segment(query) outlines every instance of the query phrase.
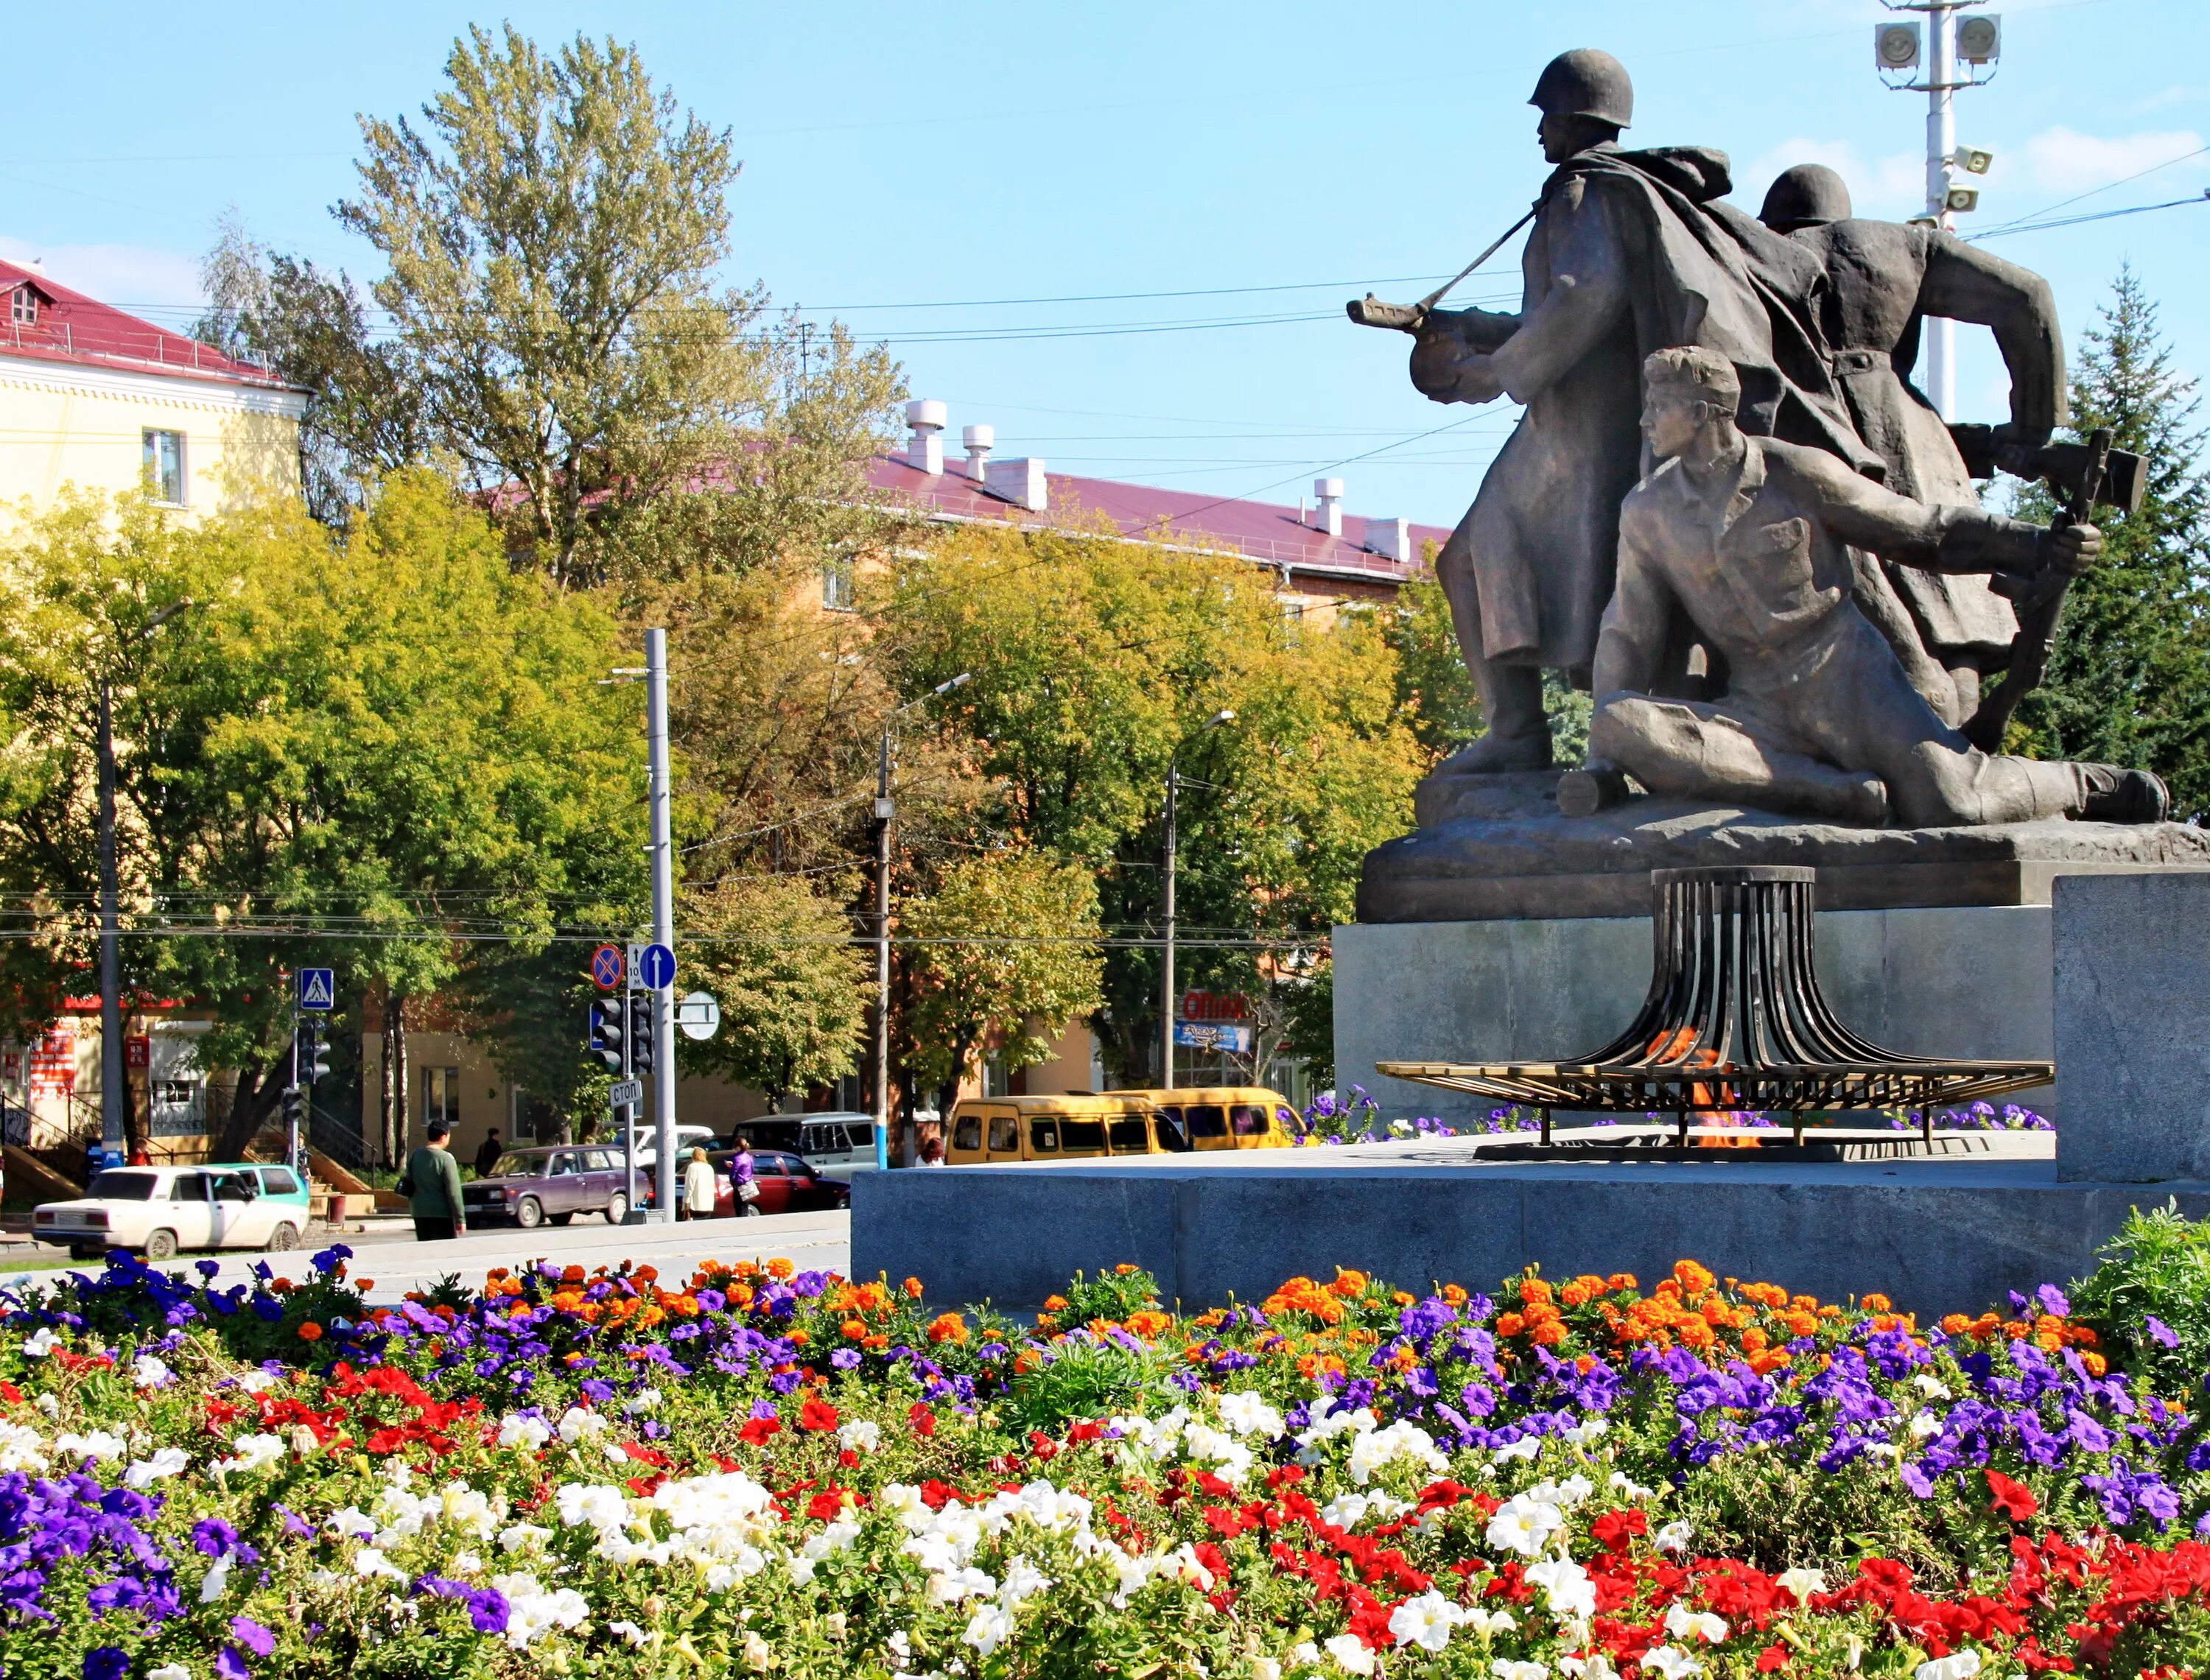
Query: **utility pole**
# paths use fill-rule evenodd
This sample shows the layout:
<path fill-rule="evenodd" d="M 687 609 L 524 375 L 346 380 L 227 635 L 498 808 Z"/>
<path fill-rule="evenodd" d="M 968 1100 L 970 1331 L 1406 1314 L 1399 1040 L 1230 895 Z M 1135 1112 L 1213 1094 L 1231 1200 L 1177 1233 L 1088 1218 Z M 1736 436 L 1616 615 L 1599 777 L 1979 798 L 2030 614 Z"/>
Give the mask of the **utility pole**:
<path fill-rule="evenodd" d="M 1162 1059 L 1161 1088 L 1174 1089 L 1174 1028 L 1177 1009 L 1176 955 L 1176 891 L 1178 764 L 1179 744 L 1170 756 L 1164 805 L 1161 1048 Z M 1207 733 L 1236 720 L 1235 711 L 1224 708 L 1208 720 L 1202 732 Z"/>
<path fill-rule="evenodd" d="M 875 1166 L 879 1170 L 888 1169 L 889 1099 L 890 971 L 889 919 L 890 912 L 891 829 L 896 805 L 891 792 L 891 743 L 895 726 L 900 716 L 970 681 L 972 672 L 963 671 L 932 689 L 928 694 L 894 709 L 884 721 L 880 741 L 877 796 L 873 807 L 876 828 L 875 880 L 876 996 L 873 1027 Z"/>
<path fill-rule="evenodd" d="M 673 870 L 667 696 L 667 633 L 663 628 L 646 630 L 651 878 L 655 942 L 673 951 Z M 671 985 L 649 992 L 655 1087 L 656 1178 L 654 1223 L 672 1223 L 675 1216 L 674 1130 L 676 1116 Z"/>
<path fill-rule="evenodd" d="M 875 1159 L 878 1170 L 887 1170 L 889 1165 L 890 1087 L 889 1082 L 891 966 L 889 930 L 891 826 L 896 805 L 891 792 L 891 732 L 886 724 L 881 736 L 877 795 L 873 808 L 876 834 L 874 864 L 876 989 L 873 1043 Z"/>
<path fill-rule="evenodd" d="M 98 708 L 98 787 L 100 859 L 100 957 L 101 992 L 102 1147 L 106 1151 L 120 1151 L 126 1137 L 124 1063 L 119 991 L 118 909 L 119 887 L 117 854 L 116 771 L 113 750 L 111 680 L 104 674 L 100 682 Z"/>
<path fill-rule="evenodd" d="M 119 1152 L 127 1138 L 127 1088 L 124 1069 L 119 970 L 119 896 L 116 797 L 117 772 L 113 741 L 112 675 L 103 671 L 99 685 L 97 722 L 97 792 L 100 864 L 100 961 L 101 993 L 102 1149 Z M 130 642 L 143 641 L 171 617 L 195 605 L 188 597 L 156 610 Z"/>
<path fill-rule="evenodd" d="M 1923 79 L 1887 82 L 1896 91 L 1925 92 L 1929 100 L 1926 122 L 1925 208 L 1912 222 L 1953 234 L 1956 214 L 1978 208 L 1978 189 L 1957 184 L 1955 170 L 1984 175 L 1992 160 L 1988 152 L 1957 146 L 1953 100 L 1955 90 L 1984 85 L 2000 54 L 2000 19 L 1991 15 L 1958 15 L 1968 0 L 1885 0 L 1891 10 L 1923 13 L 1926 22 L 1883 24 L 1875 27 L 1875 63 L 1882 73 L 1923 73 Z M 1929 315 L 1922 322 L 1923 388 L 1929 400 L 1944 420 L 1954 418 L 1954 322 L 1945 317 Z"/>

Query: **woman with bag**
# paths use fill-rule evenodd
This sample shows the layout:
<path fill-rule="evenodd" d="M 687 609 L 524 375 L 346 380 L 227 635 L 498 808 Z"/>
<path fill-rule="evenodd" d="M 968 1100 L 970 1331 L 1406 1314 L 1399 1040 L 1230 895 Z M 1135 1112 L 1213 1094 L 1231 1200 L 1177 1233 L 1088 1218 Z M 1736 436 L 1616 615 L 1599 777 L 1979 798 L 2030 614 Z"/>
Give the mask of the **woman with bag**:
<path fill-rule="evenodd" d="M 716 1177 L 704 1148 L 694 1148 L 685 1170 L 680 1218 L 687 1219 L 715 1217 L 716 1213 Z"/>
<path fill-rule="evenodd" d="M 760 1193 L 756 1177 L 754 1159 L 747 1141 L 740 1139 L 735 1153 L 731 1159 L 729 1171 L 740 1217 L 758 1217 L 761 1214 L 758 1203 Z"/>

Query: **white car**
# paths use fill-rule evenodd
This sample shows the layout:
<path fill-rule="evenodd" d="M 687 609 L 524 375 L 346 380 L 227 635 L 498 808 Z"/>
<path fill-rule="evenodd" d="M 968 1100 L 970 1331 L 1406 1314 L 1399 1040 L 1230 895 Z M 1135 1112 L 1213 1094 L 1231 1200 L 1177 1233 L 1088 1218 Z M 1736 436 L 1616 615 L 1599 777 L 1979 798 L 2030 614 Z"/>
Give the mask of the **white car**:
<path fill-rule="evenodd" d="M 720 1147 L 716 1135 L 710 1127 L 695 1124 L 678 1124 L 673 1129 L 678 1168 L 689 1160 L 691 1149 L 700 1147 L 714 1150 Z M 632 1127 L 637 1162 L 640 1168 L 657 1162 L 657 1128 L 646 1125 Z"/>
<path fill-rule="evenodd" d="M 243 1164 L 211 1166 L 135 1166 L 105 1169 L 94 1177 L 84 1197 L 37 1206 L 33 1214 L 33 1236 L 41 1242 L 67 1245 L 76 1259 L 93 1258 L 111 1247 L 142 1251 L 148 1261 L 167 1261 L 181 1250 L 237 1248 L 289 1251 L 299 1249 L 308 1225 L 309 1190 L 287 1166 Z"/>

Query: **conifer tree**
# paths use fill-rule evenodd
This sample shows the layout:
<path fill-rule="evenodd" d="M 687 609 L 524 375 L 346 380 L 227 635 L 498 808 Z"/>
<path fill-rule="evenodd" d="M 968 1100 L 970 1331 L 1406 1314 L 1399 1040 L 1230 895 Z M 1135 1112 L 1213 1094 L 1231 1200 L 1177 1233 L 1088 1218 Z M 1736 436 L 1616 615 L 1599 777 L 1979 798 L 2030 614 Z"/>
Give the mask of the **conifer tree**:
<path fill-rule="evenodd" d="M 2103 563 L 2073 583 L 2044 683 L 2022 702 L 2006 745 L 2036 756 L 2113 762 L 2153 769 L 2170 784 L 2177 818 L 2210 813 L 2210 471 L 2206 471 L 2196 382 L 2178 371 L 2141 279 L 2127 266 L 2085 338 L 2071 388 L 2071 425 L 2077 437 L 2108 426 L 2116 446 L 2147 456 L 2150 477 L 2140 510 L 2124 518 L 2098 511 L 2106 545 Z M 2019 498 L 2020 516 L 2046 520 L 2056 511 L 2054 498 L 2038 487 Z"/>

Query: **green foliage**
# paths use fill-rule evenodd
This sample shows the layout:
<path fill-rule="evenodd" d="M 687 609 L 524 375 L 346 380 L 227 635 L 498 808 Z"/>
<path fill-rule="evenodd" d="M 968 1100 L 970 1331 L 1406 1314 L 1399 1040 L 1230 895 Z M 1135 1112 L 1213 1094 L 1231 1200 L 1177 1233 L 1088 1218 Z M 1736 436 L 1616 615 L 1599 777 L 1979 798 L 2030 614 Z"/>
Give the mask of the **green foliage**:
<path fill-rule="evenodd" d="M 1482 733 L 1483 725 L 1478 694 L 1457 641 L 1445 592 L 1431 569 L 1421 569 L 1405 581 L 1399 593 L 1389 637 L 1397 653 L 1396 689 L 1398 706 L 1420 744 L 1426 769 Z"/>
<path fill-rule="evenodd" d="M 0 702 L 14 725 L 0 814 L 0 879 L 41 932 L 17 960 L 44 966 L 17 990 L 31 998 L 88 960 L 96 864 L 92 738 L 98 671 L 113 683 L 118 750 L 120 869 L 126 905 L 166 931 L 122 942 L 126 985 L 210 1008 L 215 1022 L 198 1049 L 204 1065 L 239 1075 L 226 1152 L 240 1147 L 273 1104 L 291 1021 L 286 976 L 306 961 L 334 962 L 349 1008 L 367 991 L 451 991 L 507 1074 L 558 1101 L 580 1071 L 577 953 L 552 943 L 563 920 L 628 926 L 643 896 L 640 768 L 631 701 L 592 683 L 620 653 L 613 625 L 596 608 L 509 570 L 497 532 L 426 473 L 396 477 L 341 542 L 293 504 L 259 504 L 188 527 L 133 497 L 112 509 L 72 501 L 18 528 L 0 559 L 19 593 L 0 623 Z M 142 634 L 154 612 L 188 601 L 156 634 Z M 456 945 L 456 931 L 491 936 L 483 944 Z M 540 1031 L 552 1014 L 564 1015 L 557 1039 Z"/>
<path fill-rule="evenodd" d="M 1334 976 L 1331 955 L 1319 960 L 1308 976 L 1282 982 L 1277 989 L 1286 1016 L 1282 1045 L 1286 1055 L 1302 1059 L 1316 1089 L 1333 1087 L 1337 1075 L 1334 1057 Z"/>
<path fill-rule="evenodd" d="M 2206 471 L 2195 382 L 2180 372 L 2141 280 L 2127 267 L 2085 338 L 2071 393 L 2072 431 L 2080 437 L 2099 426 L 2112 430 L 2116 446 L 2147 455 L 2152 477 L 2139 513 L 2106 523 L 2104 560 L 2072 585 L 2046 681 L 2020 706 L 2006 746 L 2036 756 L 2104 762 L 2153 769 L 2171 785 L 2177 817 L 2210 814 L 2210 476 Z M 2038 487 L 2018 498 L 2018 515 L 2044 521 L 2057 510 L 2052 497 Z"/>
<path fill-rule="evenodd" d="M 679 1039 L 681 1062 L 687 1069 L 718 1072 L 767 1093 L 778 1110 L 785 1094 L 836 1080 L 855 1068 L 864 1025 L 864 957 L 852 943 L 849 916 L 805 876 L 733 878 L 686 893 L 684 902 L 688 970 L 721 1003 L 723 1016 L 716 1036 L 701 1042 Z M 831 880 L 830 893 L 849 888 Z"/>
<path fill-rule="evenodd" d="M 942 1091 L 941 1111 L 948 1113 L 957 1087 L 993 1023 L 1002 1036 L 997 1051 L 1008 1071 L 1041 1062 L 1069 1021 L 1097 1007 L 1100 969 L 1096 882 L 1081 866 L 1027 849 L 978 854 L 944 869 L 933 892 L 904 907 L 899 936 L 914 942 L 905 961 L 910 990 L 906 1026 L 911 1039 L 906 1061 L 923 1086 Z"/>
<path fill-rule="evenodd" d="M 2147 1375 L 2160 1393 L 2187 1394 L 2210 1368 L 2210 1222 L 2190 1221 L 2179 1214 L 2176 1200 L 2147 1212 L 2134 1207 L 2121 1231 L 2098 1251 L 2101 1263 L 2086 1279 L 2073 1284 L 2072 1303 L 2076 1314 L 2096 1326 L 2117 1364 Z M 2170 1347 L 2142 1328 L 2153 1316 L 2177 1339 Z"/>
<path fill-rule="evenodd" d="M 1005 1412 L 1017 1431 L 1062 1432 L 1070 1423 L 1133 1411 L 1162 1409 L 1172 1403 L 1165 1379 L 1174 1372 L 1174 1364 L 1156 1348 L 1133 1349 L 1111 1341 L 1069 1343 L 1030 1372 L 1015 1378 L 1005 1400 Z"/>

